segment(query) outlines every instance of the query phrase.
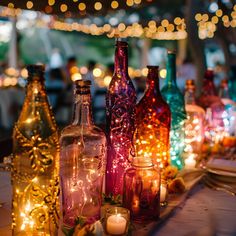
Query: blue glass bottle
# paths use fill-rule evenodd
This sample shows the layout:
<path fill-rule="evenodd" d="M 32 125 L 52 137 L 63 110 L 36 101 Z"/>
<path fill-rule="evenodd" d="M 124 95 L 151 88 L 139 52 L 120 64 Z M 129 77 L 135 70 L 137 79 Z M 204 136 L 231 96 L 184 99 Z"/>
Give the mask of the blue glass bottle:
<path fill-rule="evenodd" d="M 171 121 L 170 142 L 171 146 L 170 151 L 171 161 L 171 165 L 175 166 L 179 169 L 183 169 L 183 161 L 182 156 L 184 149 L 184 122 L 186 118 L 185 105 L 184 101 L 184 97 L 177 86 L 176 79 L 176 56 L 174 52 L 168 52 L 167 65 L 167 71 L 166 82 L 164 86 L 161 91 L 163 97 L 169 105 L 171 112 Z"/>

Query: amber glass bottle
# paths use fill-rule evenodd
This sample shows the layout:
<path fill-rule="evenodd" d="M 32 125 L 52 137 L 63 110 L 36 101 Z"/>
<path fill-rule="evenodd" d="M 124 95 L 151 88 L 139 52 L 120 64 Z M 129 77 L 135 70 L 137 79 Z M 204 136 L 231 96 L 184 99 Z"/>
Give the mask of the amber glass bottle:
<path fill-rule="evenodd" d="M 168 104 L 164 100 L 160 92 L 159 87 L 158 66 L 148 66 L 147 87 L 146 91 L 143 97 L 137 105 L 136 110 L 136 124 L 135 143 L 136 155 L 151 158 L 154 165 L 162 168 L 167 166 L 170 162 L 169 158 L 170 156 L 169 151 L 169 137 L 171 117 L 171 113 Z"/>
<path fill-rule="evenodd" d="M 13 152 L 14 156 L 13 161 L 12 175 L 13 195 L 12 207 L 13 215 L 13 235 L 27 235 L 31 236 L 44 235 L 57 235 L 58 227 L 59 210 L 58 205 L 59 186 L 58 181 L 58 168 L 59 148 L 57 128 L 48 103 L 44 85 L 44 67 L 40 65 L 32 65 L 27 67 L 28 71 L 28 84 L 26 90 L 26 96 L 20 116 L 14 128 L 13 140 L 14 142 Z"/>

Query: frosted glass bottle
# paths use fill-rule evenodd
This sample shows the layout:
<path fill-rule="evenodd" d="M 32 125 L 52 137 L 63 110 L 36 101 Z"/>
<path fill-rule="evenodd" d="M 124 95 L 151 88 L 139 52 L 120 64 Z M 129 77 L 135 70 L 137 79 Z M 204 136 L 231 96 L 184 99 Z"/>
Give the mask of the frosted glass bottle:
<path fill-rule="evenodd" d="M 204 125 L 205 113 L 204 109 L 197 105 L 196 106 L 195 91 L 195 87 L 194 80 L 188 80 L 186 81 L 185 92 L 185 107 L 187 115 L 187 119 L 185 122 L 185 144 L 184 155 L 187 159 L 191 154 L 194 158 L 196 158 L 201 154 L 201 150 L 204 139 Z"/>

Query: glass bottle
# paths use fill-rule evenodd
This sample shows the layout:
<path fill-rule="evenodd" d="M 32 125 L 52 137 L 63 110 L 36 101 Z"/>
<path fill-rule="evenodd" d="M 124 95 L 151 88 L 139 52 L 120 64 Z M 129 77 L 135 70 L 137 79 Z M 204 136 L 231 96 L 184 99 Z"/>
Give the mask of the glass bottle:
<path fill-rule="evenodd" d="M 141 155 L 152 158 L 153 164 L 162 168 L 168 166 L 170 161 L 169 158 L 169 137 L 171 117 L 171 113 L 168 104 L 164 100 L 161 95 L 159 88 L 158 66 L 147 66 L 148 70 L 147 81 L 147 88 L 144 95 L 136 107 L 136 126 L 135 143 L 135 147 L 137 155 Z"/>
<path fill-rule="evenodd" d="M 130 210 L 131 219 L 136 222 L 142 223 L 158 219 L 160 212 L 160 187 L 161 179 L 160 172 L 156 169 L 154 167 L 151 160 L 147 157 L 139 156 L 133 158 L 132 166 L 126 170 L 124 177 L 123 206 Z"/>
<path fill-rule="evenodd" d="M 187 119 L 185 122 L 185 146 L 184 155 L 187 159 L 191 154 L 195 159 L 201 152 L 201 150 L 204 139 L 204 125 L 205 113 L 204 109 L 197 105 L 196 106 L 195 91 L 195 87 L 194 80 L 188 80 L 186 81 L 185 92 L 185 107 L 187 115 Z"/>
<path fill-rule="evenodd" d="M 221 103 L 220 100 L 220 99 L 217 95 L 217 94 L 214 82 L 214 73 L 212 69 L 207 69 L 204 75 L 203 83 L 200 96 L 198 100 L 198 104 L 205 109 L 206 109 L 212 105 L 214 103 Z"/>
<path fill-rule="evenodd" d="M 26 90 L 26 95 L 22 110 L 18 120 L 14 127 L 13 138 L 13 165 L 12 172 L 13 200 L 12 204 L 13 220 L 12 226 L 13 230 L 13 235 L 58 235 L 59 207 L 59 190 L 58 173 L 59 151 L 58 133 L 55 122 L 50 108 L 45 90 L 44 81 L 44 66 L 40 65 L 31 65 L 27 67 L 28 73 L 28 82 Z"/>
<path fill-rule="evenodd" d="M 218 95 L 217 97 L 216 89 L 214 83 L 214 74 L 213 70 L 209 69 L 205 72 L 205 73 L 203 81 L 203 84 L 200 97 L 198 99 L 198 105 L 205 109 L 206 113 L 205 126 L 204 124 L 205 130 L 205 139 L 206 143 L 209 143 L 211 147 L 217 146 L 219 142 L 221 142 L 224 136 L 224 120 L 223 120 L 225 109 L 220 97 Z M 217 148 L 212 148 L 215 149 Z"/>
<path fill-rule="evenodd" d="M 175 166 L 179 169 L 183 169 L 183 161 L 182 156 L 184 149 L 184 122 L 186 118 L 184 99 L 184 97 L 177 86 L 176 81 L 176 56 L 174 52 L 169 51 L 167 59 L 167 71 L 166 82 L 164 86 L 161 91 L 163 97 L 169 105 L 171 112 L 171 122 L 170 143 L 171 147 L 170 148 L 171 164 Z"/>
<path fill-rule="evenodd" d="M 115 69 L 114 74 L 109 86 L 106 99 L 107 119 L 106 118 L 107 123 L 108 145 L 107 169 L 106 176 L 106 194 L 122 195 L 123 191 L 123 176 L 125 171 L 130 165 L 129 158 L 134 155 L 133 136 L 135 129 L 135 117 L 136 95 L 134 86 L 128 74 L 128 46 L 127 42 L 121 41 L 119 38 L 116 43 L 115 60 Z"/>
<path fill-rule="evenodd" d="M 235 136 L 236 136 L 236 101 L 235 103 L 232 99 L 231 101 L 229 90 L 228 81 L 227 79 L 223 79 L 221 82 L 219 93 L 219 97 L 221 98 L 221 102 L 223 103 L 225 108 L 225 112 L 223 114 L 223 120 L 226 134 L 224 135 Z"/>
<path fill-rule="evenodd" d="M 60 143 L 60 147 L 61 151 L 60 156 L 60 176 L 62 196 L 63 226 L 66 228 L 72 228 L 76 225 L 76 221 L 81 217 L 86 221 L 91 223 L 99 219 L 102 201 L 102 195 L 103 181 L 105 172 L 106 160 L 106 137 L 103 131 L 94 125 L 92 117 L 90 86 L 92 81 L 86 80 L 77 80 L 75 83 L 75 95 L 74 114 L 72 124 L 64 128 L 61 134 Z"/>

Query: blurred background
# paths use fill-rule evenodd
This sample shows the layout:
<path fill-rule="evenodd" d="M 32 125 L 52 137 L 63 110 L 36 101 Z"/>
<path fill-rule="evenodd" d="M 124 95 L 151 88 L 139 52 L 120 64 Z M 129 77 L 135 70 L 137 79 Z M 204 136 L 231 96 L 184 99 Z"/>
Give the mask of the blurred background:
<path fill-rule="evenodd" d="M 236 6 L 233 0 L 188 0 L 156 1 L 152 0 L 102 1 L 64 1 L 44 0 L 39 2 L 33 1 L 4 1 L 0 3 L 0 54 L 0 140 L 11 136 L 14 123 L 17 119 L 23 103 L 27 74 L 25 66 L 29 64 L 40 63 L 46 64 L 46 87 L 50 103 L 60 129 L 71 121 L 73 102 L 73 89 L 72 82 L 79 79 L 92 79 L 92 88 L 94 119 L 96 124 L 105 124 L 105 94 L 113 73 L 114 49 L 115 41 L 114 36 L 128 37 L 129 47 L 129 74 L 135 85 L 138 97 L 142 96 L 145 89 L 146 65 L 159 65 L 160 87 L 164 84 L 166 73 L 165 69 L 167 49 L 177 51 L 177 74 L 179 87 L 183 92 L 186 79 L 195 79 L 198 95 L 201 88 L 204 71 L 209 67 L 214 69 L 215 75 L 215 83 L 218 88 L 222 79 L 236 81 Z"/>

